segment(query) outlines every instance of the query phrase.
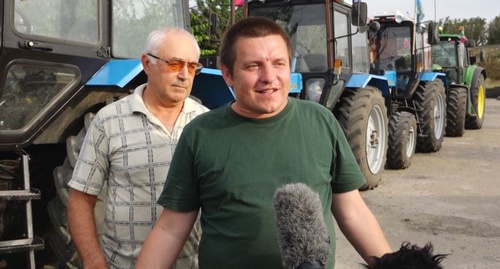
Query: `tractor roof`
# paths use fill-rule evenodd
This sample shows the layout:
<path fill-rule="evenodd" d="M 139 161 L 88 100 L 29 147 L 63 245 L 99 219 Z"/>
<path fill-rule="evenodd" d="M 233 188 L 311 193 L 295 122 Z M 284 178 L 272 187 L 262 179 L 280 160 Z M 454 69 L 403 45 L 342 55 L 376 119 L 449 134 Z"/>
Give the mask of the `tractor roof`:
<path fill-rule="evenodd" d="M 399 11 L 387 11 L 383 12 L 375 12 L 373 15 L 375 16 L 371 19 L 373 20 L 382 21 L 394 21 L 398 23 L 402 22 L 403 21 L 412 21 L 411 19 Z"/>
<path fill-rule="evenodd" d="M 448 40 L 446 41 L 450 40 L 459 41 L 461 40 L 461 36 L 457 34 L 439 34 L 440 40 Z"/>

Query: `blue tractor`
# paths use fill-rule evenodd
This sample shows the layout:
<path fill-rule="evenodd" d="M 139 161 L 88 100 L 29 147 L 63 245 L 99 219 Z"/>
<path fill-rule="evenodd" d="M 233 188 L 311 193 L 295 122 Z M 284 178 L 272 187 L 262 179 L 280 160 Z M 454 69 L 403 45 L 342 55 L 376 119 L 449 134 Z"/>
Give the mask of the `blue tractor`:
<path fill-rule="evenodd" d="M 388 134 L 388 116 L 385 101 L 390 95 L 388 81 L 384 76 L 369 74 L 369 60 L 366 31 L 367 15 L 367 3 L 357 2 L 351 6 L 340 1 L 322 0 L 267 0 L 265 1 L 249 1 L 246 8 L 248 16 L 263 16 L 274 20 L 284 28 L 291 38 L 294 54 L 292 65 L 292 76 L 294 88 L 290 94 L 295 97 L 322 104 L 334 113 L 341 125 L 357 161 L 367 181 L 362 190 L 374 188 L 379 184 L 384 168 Z"/>
<path fill-rule="evenodd" d="M 178 0 L 120 1 L 116 0 L 66 1 L 55 0 L 39 1 L 1 1 L 0 9 L 0 143 L 0 261 L 7 263 L 7 268 L 40 268 L 45 265 L 51 265 L 57 268 L 80 268 L 79 260 L 67 229 L 65 205 L 68 197 L 67 182 L 71 175 L 85 131 L 94 113 L 107 104 L 131 93 L 134 88 L 147 80 L 139 60 L 148 32 L 160 26 L 177 26 L 190 30 L 189 0 Z M 231 91 L 223 81 L 219 70 L 206 68 L 195 79 L 193 93 L 209 108 L 217 107 L 233 98 Z M 104 205 L 100 200 L 96 210 L 102 214 Z M 97 222 L 102 222 L 102 218 L 97 217 Z"/>
<path fill-rule="evenodd" d="M 386 167 L 392 169 L 400 169 L 408 167 L 415 152 L 435 152 L 440 150 L 445 133 L 446 115 L 446 100 L 445 87 L 447 80 L 445 74 L 433 71 L 431 57 L 431 46 L 439 42 L 437 25 L 433 22 L 417 23 L 398 12 L 376 14 L 369 24 L 368 37 L 370 48 L 370 73 L 386 76 L 390 87 L 390 94 L 387 101 L 390 117 L 388 146 Z"/>

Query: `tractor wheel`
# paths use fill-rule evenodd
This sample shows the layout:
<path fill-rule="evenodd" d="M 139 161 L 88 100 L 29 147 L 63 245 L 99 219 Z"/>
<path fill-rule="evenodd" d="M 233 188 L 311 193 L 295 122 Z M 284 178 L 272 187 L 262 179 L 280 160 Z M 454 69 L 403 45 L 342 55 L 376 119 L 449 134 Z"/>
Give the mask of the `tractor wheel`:
<path fill-rule="evenodd" d="M 389 124 L 389 134 L 386 167 L 390 169 L 403 169 L 409 167 L 411 163 L 411 159 L 415 152 L 417 140 L 417 125 L 415 116 L 411 113 L 403 111 L 401 112 L 396 112 L 391 118 Z"/>
<path fill-rule="evenodd" d="M 450 88 L 447 98 L 448 98 L 446 118 L 446 135 L 452 137 L 459 137 L 463 136 L 465 129 L 466 108 L 467 104 L 467 89 L 460 87 Z"/>
<path fill-rule="evenodd" d="M 372 189 L 378 185 L 381 179 L 381 173 L 383 169 L 387 147 L 387 138 L 388 134 L 387 129 L 387 111 L 385 105 L 384 99 L 378 89 L 371 87 L 367 87 L 351 91 L 345 91 L 335 112 L 335 114 L 340 123 L 359 166 L 367 182 L 360 190 L 365 190 Z"/>
<path fill-rule="evenodd" d="M 66 142 L 67 156 L 62 166 L 56 167 L 53 172 L 54 179 L 57 192 L 57 196 L 49 202 L 48 209 L 50 218 L 55 231 L 49 238 L 49 243 L 59 262 L 59 268 L 82 268 L 81 263 L 69 232 L 66 211 L 66 206 L 68 199 L 68 188 L 67 184 L 71 178 L 86 132 L 91 123 L 92 119 L 95 114 L 89 113 L 85 115 L 85 127 L 75 136 L 69 136 Z M 98 235 L 102 235 L 102 230 L 104 219 L 106 191 L 104 187 L 98 197 L 95 209 L 97 231 Z"/>
<path fill-rule="evenodd" d="M 470 89 L 471 89 L 470 96 L 471 100 L 471 104 L 476 112 L 476 115 L 468 115 L 466 119 L 466 123 L 465 125 L 467 129 L 481 129 L 483 124 L 484 119 L 485 101 L 485 95 L 486 97 L 485 88 L 485 80 L 483 75 L 480 69 L 476 69 L 475 73 Z"/>
<path fill-rule="evenodd" d="M 425 86 L 421 85 L 418 86 L 413 97 L 413 100 L 416 107 L 419 124 L 418 125 L 417 151 L 422 152 L 436 152 L 441 148 L 445 131 L 446 105 L 445 90 L 441 80 L 425 83 Z"/>

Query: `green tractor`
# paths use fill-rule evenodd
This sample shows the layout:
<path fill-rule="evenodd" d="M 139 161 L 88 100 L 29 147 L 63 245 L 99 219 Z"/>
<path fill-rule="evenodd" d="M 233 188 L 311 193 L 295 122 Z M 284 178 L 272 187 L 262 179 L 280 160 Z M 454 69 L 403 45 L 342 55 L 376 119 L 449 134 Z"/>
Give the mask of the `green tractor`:
<path fill-rule="evenodd" d="M 445 73 L 447 77 L 447 100 L 446 135 L 452 137 L 461 137 L 464 133 L 465 129 L 481 129 L 484 121 L 485 101 L 485 89 L 486 69 L 475 65 L 476 57 L 471 57 L 468 48 L 476 46 L 474 40 L 467 40 L 458 34 L 440 34 L 440 43 L 432 47 L 432 55 L 433 69 L 439 72 Z"/>

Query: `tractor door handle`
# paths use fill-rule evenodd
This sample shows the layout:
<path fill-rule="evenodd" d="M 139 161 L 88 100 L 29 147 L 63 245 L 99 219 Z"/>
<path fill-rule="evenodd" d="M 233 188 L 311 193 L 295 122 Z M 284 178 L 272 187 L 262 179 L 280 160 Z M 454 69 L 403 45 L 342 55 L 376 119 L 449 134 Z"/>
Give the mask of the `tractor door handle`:
<path fill-rule="evenodd" d="M 49 46 L 46 44 L 35 41 L 23 41 L 25 42 L 20 41 L 18 45 L 22 48 L 34 50 L 48 51 L 52 51 L 54 49 L 50 46 Z"/>

